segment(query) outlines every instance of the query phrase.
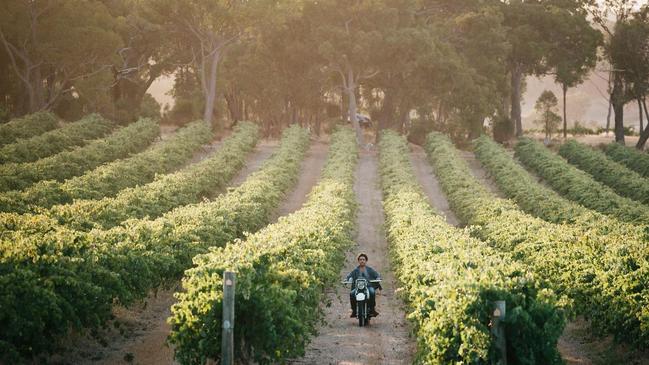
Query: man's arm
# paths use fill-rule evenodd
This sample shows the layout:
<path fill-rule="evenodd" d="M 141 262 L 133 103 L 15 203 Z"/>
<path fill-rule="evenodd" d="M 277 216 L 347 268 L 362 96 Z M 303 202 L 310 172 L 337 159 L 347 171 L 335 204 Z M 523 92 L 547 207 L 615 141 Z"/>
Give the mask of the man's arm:
<path fill-rule="evenodd" d="M 353 282 L 354 273 L 356 270 L 356 269 L 354 270 L 347 275 L 346 280 L 346 281 L 350 281 L 351 279 Z"/>
<path fill-rule="evenodd" d="M 370 270 L 370 274 L 373 279 L 373 280 L 380 279 L 381 279 L 380 274 L 375 270 L 371 268 L 369 268 L 371 271 Z M 375 283 L 377 289 L 382 290 L 382 287 L 380 281 L 379 283 Z"/>

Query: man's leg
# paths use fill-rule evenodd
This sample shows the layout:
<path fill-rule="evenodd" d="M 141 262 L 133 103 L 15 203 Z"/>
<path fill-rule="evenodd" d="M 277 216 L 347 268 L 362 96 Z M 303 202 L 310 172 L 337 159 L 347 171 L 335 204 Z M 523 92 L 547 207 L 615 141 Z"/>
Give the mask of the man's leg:
<path fill-rule="evenodd" d="M 352 313 L 350 316 L 350 318 L 356 317 L 357 316 L 356 309 L 356 303 L 355 292 L 353 289 L 350 293 L 350 306 L 351 304 Z"/>
<path fill-rule="evenodd" d="M 376 303 L 376 295 L 375 288 L 370 286 L 369 288 L 368 286 L 370 296 L 369 303 L 369 311 L 373 316 L 377 316 L 378 314 L 375 309 Z"/>

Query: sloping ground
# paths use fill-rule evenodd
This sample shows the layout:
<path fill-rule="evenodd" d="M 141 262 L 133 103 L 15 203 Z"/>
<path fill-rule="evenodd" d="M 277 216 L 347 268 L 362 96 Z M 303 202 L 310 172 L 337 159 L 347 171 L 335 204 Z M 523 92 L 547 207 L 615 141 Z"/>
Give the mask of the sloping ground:
<path fill-rule="evenodd" d="M 356 319 L 350 318 L 349 289 L 341 286 L 333 288 L 327 293 L 328 301 L 325 311 L 324 323 L 319 330 L 319 334 L 308 347 L 304 358 L 292 360 L 291 364 L 339 364 L 343 365 L 366 364 L 411 364 L 414 352 L 415 341 L 409 337 L 410 331 L 400 299 L 396 294 L 397 284 L 390 268 L 386 238 L 382 229 L 384 220 L 378 176 L 376 152 L 371 152 L 361 152 L 356 175 L 355 190 L 359 204 L 357 246 L 354 251 L 347 254 L 347 264 L 340 274 L 341 280 L 357 266 L 356 259 L 357 252 L 365 252 L 369 257 L 368 265 L 380 272 L 383 280 L 383 292 L 377 299 L 377 310 L 381 315 L 373 319 L 369 327 L 359 327 Z"/>

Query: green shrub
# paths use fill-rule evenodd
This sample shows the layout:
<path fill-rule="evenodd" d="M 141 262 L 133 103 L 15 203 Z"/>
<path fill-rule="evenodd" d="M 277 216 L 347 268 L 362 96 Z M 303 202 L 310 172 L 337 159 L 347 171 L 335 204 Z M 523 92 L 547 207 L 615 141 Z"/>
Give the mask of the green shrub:
<path fill-rule="evenodd" d="M 649 181 L 645 179 L 639 174 L 608 158 L 603 152 L 595 150 L 585 145 L 579 143 L 573 140 L 569 140 L 560 147 L 559 154 L 572 164 L 591 175 L 594 179 L 608 186 L 620 195 L 645 204 L 649 204 Z"/>
<path fill-rule="evenodd" d="M 51 208 L 47 214 L 57 219 L 60 223 L 81 230 L 96 228 L 108 229 L 127 219 L 134 218 L 156 217 L 178 206 L 197 202 L 213 194 L 225 185 L 244 164 L 247 153 L 253 149 L 258 139 L 258 128 L 254 123 L 247 122 L 239 124 L 233 136 L 225 141 L 213 155 L 174 173 L 160 176 L 150 183 L 121 190 L 116 196 L 103 198 L 99 200 L 76 200 L 73 204 L 58 205 Z"/>
<path fill-rule="evenodd" d="M 109 133 L 113 126 L 111 122 L 102 118 L 94 113 L 76 122 L 70 123 L 60 128 L 26 139 L 21 139 L 14 143 L 3 146 L 0 150 L 0 163 L 15 162 L 13 163 L 30 162 L 85 144 L 88 140 L 102 137 Z"/>
<path fill-rule="evenodd" d="M 649 179 L 649 154 L 645 153 L 634 148 L 623 146 L 617 143 L 610 143 L 605 146 L 605 152 L 608 157 L 634 171 L 644 177 Z"/>
<path fill-rule="evenodd" d="M 575 121 L 573 127 L 567 129 L 567 133 L 575 136 L 582 135 L 594 135 L 598 134 L 598 131 L 587 127 L 583 125 L 578 121 Z"/>
<path fill-rule="evenodd" d="M 47 131 L 52 130 L 58 127 L 58 120 L 54 114 L 46 112 L 39 112 L 21 117 L 0 125 L 0 146 L 16 142 L 17 139 L 22 138 L 29 138 L 43 133 Z"/>
<path fill-rule="evenodd" d="M 212 139 L 212 134 L 209 127 L 202 121 L 197 121 L 179 130 L 169 139 L 153 145 L 147 150 L 141 153 L 100 166 L 80 176 L 74 177 L 62 182 L 50 180 L 41 181 L 22 191 L 11 191 L 0 194 L 0 211 L 21 213 L 36 212 L 39 207 L 49 208 L 54 205 L 71 203 L 75 200 L 88 199 L 99 199 L 106 196 L 113 196 L 123 189 L 150 182 L 155 178 L 156 174 L 165 173 L 178 167 L 192 157 L 195 150 Z"/>
<path fill-rule="evenodd" d="M 159 127 L 157 123 L 149 119 L 143 119 L 126 127 L 119 129 L 104 139 L 96 140 L 82 147 L 69 151 L 62 152 L 55 155 L 32 162 L 19 164 L 13 163 L 5 164 L 0 166 L 0 192 L 24 189 L 41 180 L 51 180 L 62 181 L 82 174 L 86 171 L 97 167 L 102 164 L 143 150 L 159 135 Z"/>
<path fill-rule="evenodd" d="M 524 138 L 519 141 L 515 148 L 516 155 L 523 164 L 541 176 L 552 188 L 563 196 L 593 210 L 613 216 L 622 221 L 644 224 L 649 223 L 649 208 L 639 203 L 618 195 L 610 188 L 594 180 L 592 176 L 569 164 L 566 160 L 550 151 L 541 144 L 530 139 Z"/>

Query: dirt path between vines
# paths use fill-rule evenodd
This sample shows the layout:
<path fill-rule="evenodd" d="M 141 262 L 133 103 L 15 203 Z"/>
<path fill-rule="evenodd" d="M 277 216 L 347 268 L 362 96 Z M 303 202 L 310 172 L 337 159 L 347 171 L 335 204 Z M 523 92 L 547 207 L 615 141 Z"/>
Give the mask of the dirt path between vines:
<path fill-rule="evenodd" d="M 299 210 L 306 201 L 309 193 L 319 180 L 321 173 L 326 161 L 328 149 L 328 145 L 319 141 L 313 141 L 302 163 L 297 184 L 293 190 L 287 195 L 277 210 L 275 215 L 271 222 L 276 222 L 279 217 L 287 215 Z"/>
<path fill-rule="evenodd" d="M 324 323 L 319 330 L 319 335 L 312 340 L 303 358 L 292 360 L 290 364 L 338 364 L 345 365 L 368 364 L 411 364 L 415 350 L 415 340 L 410 337 L 410 329 L 405 317 L 402 301 L 395 294 L 397 284 L 390 268 L 387 244 L 383 230 L 384 215 L 381 203 L 382 197 L 380 192 L 376 152 L 362 152 L 357 169 L 354 188 L 359 206 L 357 244 L 347 255 L 346 265 L 340 273 L 341 279 L 356 267 L 356 252 L 366 252 L 369 258 L 368 264 L 382 274 L 383 293 L 377 297 L 377 310 L 380 314 L 377 318 L 373 319 L 369 327 L 360 328 L 356 319 L 349 318 L 350 311 L 349 302 L 349 289 L 339 286 L 329 289 L 327 293 L 327 301 L 331 303 L 325 309 Z"/>
<path fill-rule="evenodd" d="M 437 179 L 433 178 L 435 175 L 433 166 L 428 162 L 426 153 L 424 149 L 418 145 L 410 144 L 411 154 L 410 156 L 415 174 L 420 185 L 428 198 L 430 204 L 437 212 L 445 216 L 447 223 L 453 226 L 460 225 L 459 219 L 451 209 L 448 201 L 442 191 L 442 189 Z"/>
<path fill-rule="evenodd" d="M 476 179 L 492 193 L 501 198 L 507 198 L 500 190 L 495 183 L 491 178 L 488 173 L 482 166 L 473 153 L 466 151 L 459 151 L 462 157 L 467 163 L 471 172 Z"/>
<path fill-rule="evenodd" d="M 175 301 L 173 293 L 181 289 L 179 285 L 169 289 L 160 289 L 155 294 L 151 294 L 141 305 L 136 305 L 128 309 L 120 307 L 113 308 L 116 320 L 111 323 L 112 329 L 99 332 L 98 338 L 79 337 L 70 339 L 71 344 L 65 353 L 52 357 L 52 363 L 60 364 L 176 364 L 173 360 L 173 351 L 165 344 L 170 328 L 165 320 L 171 315 L 170 308 Z M 275 141 L 261 141 L 247 157 L 244 167 L 239 172 L 227 185 L 234 188 L 241 184 L 250 174 L 259 169 L 276 149 L 279 144 Z M 206 153 L 196 159 L 196 163 L 215 149 L 210 146 L 203 149 Z"/>

